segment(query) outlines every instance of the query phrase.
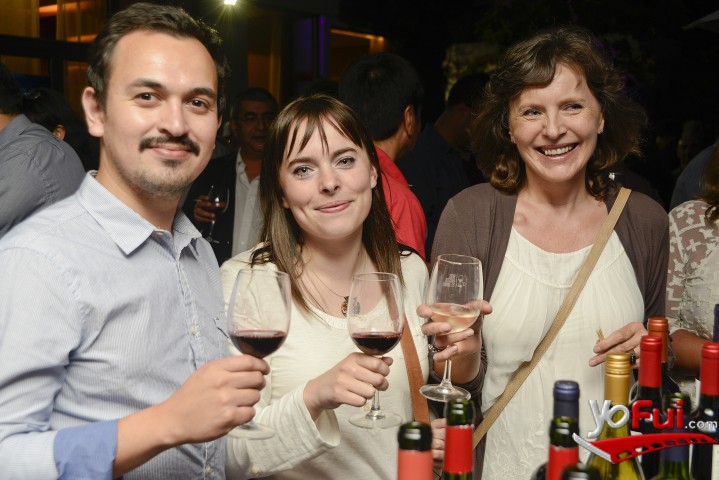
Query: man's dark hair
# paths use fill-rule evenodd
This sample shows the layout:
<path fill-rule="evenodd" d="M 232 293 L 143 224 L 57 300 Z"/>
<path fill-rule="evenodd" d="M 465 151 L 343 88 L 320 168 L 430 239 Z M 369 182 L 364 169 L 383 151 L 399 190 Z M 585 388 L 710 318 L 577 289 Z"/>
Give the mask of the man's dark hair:
<path fill-rule="evenodd" d="M 418 119 L 420 117 L 423 88 L 416 71 L 409 62 L 397 55 L 389 53 L 377 53 L 363 57 L 348 66 L 342 75 L 339 85 L 339 98 L 355 111 L 375 141 L 389 138 L 396 133 L 404 119 L 404 111 L 407 106 L 412 106 Z"/>
<path fill-rule="evenodd" d="M 250 87 L 239 92 L 235 97 L 232 106 L 231 118 L 236 119 L 238 112 L 240 103 L 244 101 L 256 101 L 270 104 L 274 109 L 276 113 L 279 112 L 279 106 L 274 96 L 268 91 L 259 87 Z"/>
<path fill-rule="evenodd" d="M 477 73 L 464 76 L 457 80 L 450 90 L 446 104 L 448 108 L 457 105 L 463 104 L 473 109 L 477 106 L 479 100 L 482 96 L 486 85 L 490 78 L 488 74 L 484 73 Z"/>
<path fill-rule="evenodd" d="M 100 105 L 104 107 L 106 99 L 106 90 L 112 71 L 112 58 L 117 44 L 122 37 L 139 30 L 163 33 L 181 38 L 194 38 L 201 42 L 211 56 L 217 69 L 218 85 L 218 117 L 223 112 L 225 104 L 225 85 L 229 72 L 229 66 L 223 51 L 221 39 L 216 31 L 201 21 L 193 18 L 180 7 L 142 3 L 136 3 L 117 13 L 107 22 L 90 47 L 89 52 L 89 66 L 87 74 L 87 82 L 95 91 Z"/>
<path fill-rule="evenodd" d="M 6 65 L 0 62 L 0 113 L 8 115 L 17 115 L 21 113 L 22 105 L 22 94 L 20 86 L 6 66 Z"/>

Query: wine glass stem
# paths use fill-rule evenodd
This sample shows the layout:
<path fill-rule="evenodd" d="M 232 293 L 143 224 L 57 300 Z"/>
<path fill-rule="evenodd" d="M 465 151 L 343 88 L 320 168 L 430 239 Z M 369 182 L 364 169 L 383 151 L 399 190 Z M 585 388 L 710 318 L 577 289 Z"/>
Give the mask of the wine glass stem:
<path fill-rule="evenodd" d="M 211 223 L 210 228 L 208 235 L 208 239 L 211 239 L 212 237 L 213 232 L 215 224 L 215 222 L 217 221 L 213 220 L 209 223 Z"/>
<path fill-rule="evenodd" d="M 379 392 L 380 391 L 376 390 L 373 397 L 371 409 L 367 414 L 367 418 L 373 419 L 374 420 L 379 419 L 384 417 L 381 411 L 379 399 Z"/>
<path fill-rule="evenodd" d="M 445 363 L 445 367 L 443 377 L 441 382 L 439 386 L 445 389 L 450 390 L 453 388 L 451 380 L 451 367 L 452 369 L 451 359 L 447 359 Z"/>

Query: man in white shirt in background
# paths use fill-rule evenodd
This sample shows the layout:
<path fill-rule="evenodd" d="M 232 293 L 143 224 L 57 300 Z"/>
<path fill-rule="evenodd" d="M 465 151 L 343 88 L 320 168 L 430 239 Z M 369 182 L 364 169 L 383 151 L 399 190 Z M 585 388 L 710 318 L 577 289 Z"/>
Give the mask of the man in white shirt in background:
<path fill-rule="evenodd" d="M 259 179 L 260 169 L 269 127 L 279 110 L 277 101 L 268 91 L 257 87 L 251 87 L 241 92 L 235 97 L 230 124 L 234 139 L 238 148 L 237 152 L 212 159 L 206 168 L 195 181 L 189 191 L 183 208 L 186 214 L 194 220 L 195 225 L 207 235 L 211 221 L 216 220 L 212 231 L 212 246 L 219 264 L 236 255 L 251 248 L 259 241 L 262 225 L 262 214 L 258 199 Z M 215 211 L 207 196 L 212 187 L 229 190 L 229 204 L 227 210 L 221 213 Z"/>

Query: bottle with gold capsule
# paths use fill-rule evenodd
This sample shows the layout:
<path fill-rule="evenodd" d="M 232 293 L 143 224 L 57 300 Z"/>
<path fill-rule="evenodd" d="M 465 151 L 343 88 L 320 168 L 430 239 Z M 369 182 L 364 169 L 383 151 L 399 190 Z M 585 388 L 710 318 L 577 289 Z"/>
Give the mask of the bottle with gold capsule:
<path fill-rule="evenodd" d="M 610 401 L 612 406 L 627 406 L 629 397 L 631 368 L 629 353 L 609 353 L 605 365 L 605 380 L 604 395 L 605 399 Z M 614 464 L 592 453 L 587 460 L 587 465 L 597 469 L 602 480 L 635 480 L 644 479 L 637 457 Z M 624 437 L 630 435 L 630 426 L 628 421 L 625 425 L 616 429 L 610 427 L 608 423 L 604 425 L 600 435 L 599 440 Z M 623 413 L 618 412 L 613 420 L 618 420 Z"/>

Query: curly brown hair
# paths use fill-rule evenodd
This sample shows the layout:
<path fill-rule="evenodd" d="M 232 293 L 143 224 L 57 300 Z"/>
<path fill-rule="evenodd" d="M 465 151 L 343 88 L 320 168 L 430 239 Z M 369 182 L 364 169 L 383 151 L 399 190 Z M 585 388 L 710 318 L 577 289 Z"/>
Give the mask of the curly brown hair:
<path fill-rule="evenodd" d="M 624 84 L 621 73 L 614 68 L 598 47 L 598 41 L 587 29 L 573 26 L 566 26 L 539 33 L 510 47 L 485 88 L 485 93 L 472 126 L 472 146 L 480 169 L 494 187 L 505 193 L 515 194 L 526 182 L 525 165 L 516 146 L 511 142 L 509 131 L 509 103 L 529 87 L 544 87 L 551 83 L 559 64 L 567 65 L 584 78 L 590 90 L 599 103 L 605 122 L 604 132 L 598 137 L 596 148 L 586 167 L 586 189 L 598 199 L 604 198 L 615 186 L 607 180 L 608 168 L 631 154 L 640 155 L 640 135 L 647 119 L 644 109 L 623 93 Z"/>

